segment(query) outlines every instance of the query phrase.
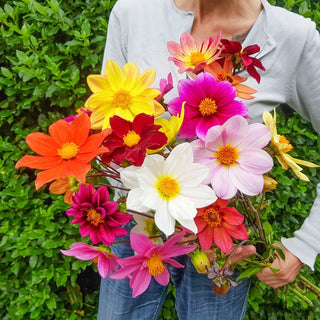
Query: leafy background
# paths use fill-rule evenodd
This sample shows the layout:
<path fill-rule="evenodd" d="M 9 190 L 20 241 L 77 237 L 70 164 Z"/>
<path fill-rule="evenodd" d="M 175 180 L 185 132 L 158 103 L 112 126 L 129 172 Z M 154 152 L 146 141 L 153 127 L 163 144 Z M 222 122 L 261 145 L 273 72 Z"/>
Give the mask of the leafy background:
<path fill-rule="evenodd" d="M 0 13 L 0 211 L 0 318 L 4 320 L 13 319 L 95 319 L 97 310 L 99 279 L 94 266 L 90 268 L 89 263 L 61 255 L 59 249 L 68 248 L 69 244 L 80 239 L 77 227 L 70 224 L 64 212 L 67 207 L 61 197 L 49 195 L 47 187 L 35 192 L 33 181 L 35 177 L 32 170 L 14 170 L 15 162 L 29 151 L 25 141 L 26 135 L 34 131 L 46 132 L 49 124 L 69 114 L 82 105 L 90 93 L 86 83 L 86 76 L 100 72 L 109 14 L 115 0 L 76 0 L 72 1 L 42 0 L 7 0 L 1 2 Z M 306 183 L 284 174 L 280 167 L 272 173 L 281 186 L 273 193 L 268 194 L 271 204 L 266 213 L 275 233 L 289 237 L 308 214 L 315 196 L 316 170 L 306 169 L 312 183 Z M 320 319 L 320 304 L 316 300 L 312 307 L 298 303 L 295 296 L 289 294 L 285 300 L 280 297 L 285 295 L 280 291 L 277 296 L 273 290 L 256 281 L 252 286 L 246 320 L 253 319 Z M 320 164 L 320 139 L 307 122 L 284 107 L 278 119 L 283 132 L 294 144 L 293 156 L 301 157 Z M 280 5 L 312 19 L 320 26 L 320 5 L 317 1 L 287 0 L 283 1 L 271 0 L 272 4 Z M 170 284 L 167 297 L 159 319 L 177 319 L 174 307 L 174 289 Z M 320 260 L 317 259 L 315 273 L 307 267 L 302 268 L 304 275 L 320 286 Z"/>

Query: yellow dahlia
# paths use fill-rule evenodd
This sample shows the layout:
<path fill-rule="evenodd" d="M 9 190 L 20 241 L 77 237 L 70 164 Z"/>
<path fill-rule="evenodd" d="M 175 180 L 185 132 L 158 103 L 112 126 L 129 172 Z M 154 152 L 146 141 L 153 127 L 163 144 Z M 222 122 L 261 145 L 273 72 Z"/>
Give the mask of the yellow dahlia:
<path fill-rule="evenodd" d="M 144 113 L 149 115 L 158 116 L 164 112 L 163 106 L 154 99 L 160 95 L 160 90 L 149 88 L 155 80 L 155 71 L 149 69 L 140 74 L 138 67 L 134 63 L 130 62 L 123 66 L 123 71 L 114 61 L 110 60 L 106 64 L 104 75 L 89 75 L 87 79 L 88 85 L 93 93 L 86 102 L 85 107 L 89 109 L 92 113 L 90 119 L 91 119 L 92 129 L 101 129 L 110 128 L 109 120 L 112 116 L 117 115 L 129 121 L 133 121 L 134 117 L 140 113 Z"/>

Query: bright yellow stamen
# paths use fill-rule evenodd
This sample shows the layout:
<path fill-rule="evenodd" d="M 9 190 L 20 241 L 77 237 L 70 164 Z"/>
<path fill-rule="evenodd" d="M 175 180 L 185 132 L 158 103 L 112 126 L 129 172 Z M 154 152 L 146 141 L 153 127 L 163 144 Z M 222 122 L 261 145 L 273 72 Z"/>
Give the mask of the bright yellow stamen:
<path fill-rule="evenodd" d="M 213 99 L 209 98 L 206 98 L 202 100 L 199 106 L 199 110 L 202 116 L 207 117 L 205 116 L 209 116 L 215 113 L 218 107 Z"/>
<path fill-rule="evenodd" d="M 190 61 L 191 59 L 191 64 L 194 66 L 196 66 L 202 63 L 206 60 L 204 54 L 200 52 L 192 52 L 191 54 Z"/>
<path fill-rule="evenodd" d="M 215 156 L 220 163 L 228 166 L 236 164 L 236 162 L 239 158 L 238 152 L 237 148 L 235 148 L 230 145 L 225 145 L 227 146 L 220 147 L 218 151 Z"/>
<path fill-rule="evenodd" d="M 227 81 L 232 84 L 234 83 L 234 81 L 232 77 L 232 75 L 226 74 L 218 74 L 217 76 L 217 80 L 220 81 Z"/>
<path fill-rule="evenodd" d="M 165 267 L 160 258 L 160 257 L 155 255 L 148 259 L 147 264 L 148 269 L 150 273 L 152 276 L 156 276 L 162 274 L 162 273 L 165 269 Z"/>
<path fill-rule="evenodd" d="M 289 142 L 285 136 L 281 135 L 280 135 L 279 139 L 279 143 L 283 144 L 281 147 L 280 149 L 282 150 L 279 150 L 286 153 L 292 150 L 293 148 L 293 147 Z M 284 145 L 286 145 L 286 147 L 283 146 Z"/>
<path fill-rule="evenodd" d="M 205 214 L 203 216 L 204 221 L 212 228 L 214 228 L 220 226 L 222 221 L 221 216 L 218 210 L 212 207 L 209 208 L 205 210 Z"/>
<path fill-rule="evenodd" d="M 169 176 L 162 176 L 160 177 L 159 177 L 155 185 L 155 187 L 158 191 L 159 195 L 165 200 L 167 200 L 171 199 L 175 197 L 179 194 L 180 190 L 179 184 L 177 180 Z"/>
<path fill-rule="evenodd" d="M 67 143 L 63 144 L 61 148 L 57 151 L 59 156 L 63 159 L 67 159 L 66 160 L 74 158 L 78 153 L 79 149 L 79 146 L 72 142 Z"/>
<path fill-rule="evenodd" d="M 100 213 L 94 209 L 90 209 L 87 213 L 87 217 L 86 219 L 88 222 L 96 227 L 100 224 L 104 222 L 104 219 L 102 218 Z"/>
<path fill-rule="evenodd" d="M 129 130 L 127 134 L 123 137 L 123 141 L 125 145 L 131 148 L 132 147 L 138 144 L 141 139 L 140 135 L 139 135 L 134 131 L 133 130 Z"/>
<path fill-rule="evenodd" d="M 114 94 L 113 99 L 111 103 L 117 107 L 123 108 L 127 108 L 130 105 L 132 98 L 129 92 L 128 92 L 124 90 L 120 90 Z"/>

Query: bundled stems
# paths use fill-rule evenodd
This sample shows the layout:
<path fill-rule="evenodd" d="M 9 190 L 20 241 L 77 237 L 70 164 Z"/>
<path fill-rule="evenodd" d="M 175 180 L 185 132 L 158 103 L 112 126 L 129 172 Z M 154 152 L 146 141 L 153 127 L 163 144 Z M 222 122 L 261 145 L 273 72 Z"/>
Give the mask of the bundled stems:
<path fill-rule="evenodd" d="M 254 208 L 250 201 L 249 197 L 246 195 L 244 196 L 247 204 L 248 204 L 255 217 L 257 227 L 258 227 L 260 237 L 262 241 L 266 244 L 266 240 L 263 229 L 259 215 L 259 211 L 262 205 L 264 197 L 264 192 L 261 200 L 259 204 L 258 210 Z"/>

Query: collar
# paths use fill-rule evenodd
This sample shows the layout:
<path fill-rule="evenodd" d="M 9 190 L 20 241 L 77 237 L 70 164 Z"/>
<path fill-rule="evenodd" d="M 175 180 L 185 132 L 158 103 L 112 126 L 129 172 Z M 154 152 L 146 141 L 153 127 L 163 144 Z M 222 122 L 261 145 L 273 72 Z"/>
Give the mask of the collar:
<path fill-rule="evenodd" d="M 267 0 L 261 0 L 263 7 L 263 9 L 260 14 L 247 36 L 242 45 L 244 49 L 247 46 L 256 44 L 260 46 L 260 51 L 257 55 L 256 58 L 260 59 L 275 49 L 276 45 L 276 42 L 268 30 L 268 26 L 272 21 L 272 7 Z"/>

